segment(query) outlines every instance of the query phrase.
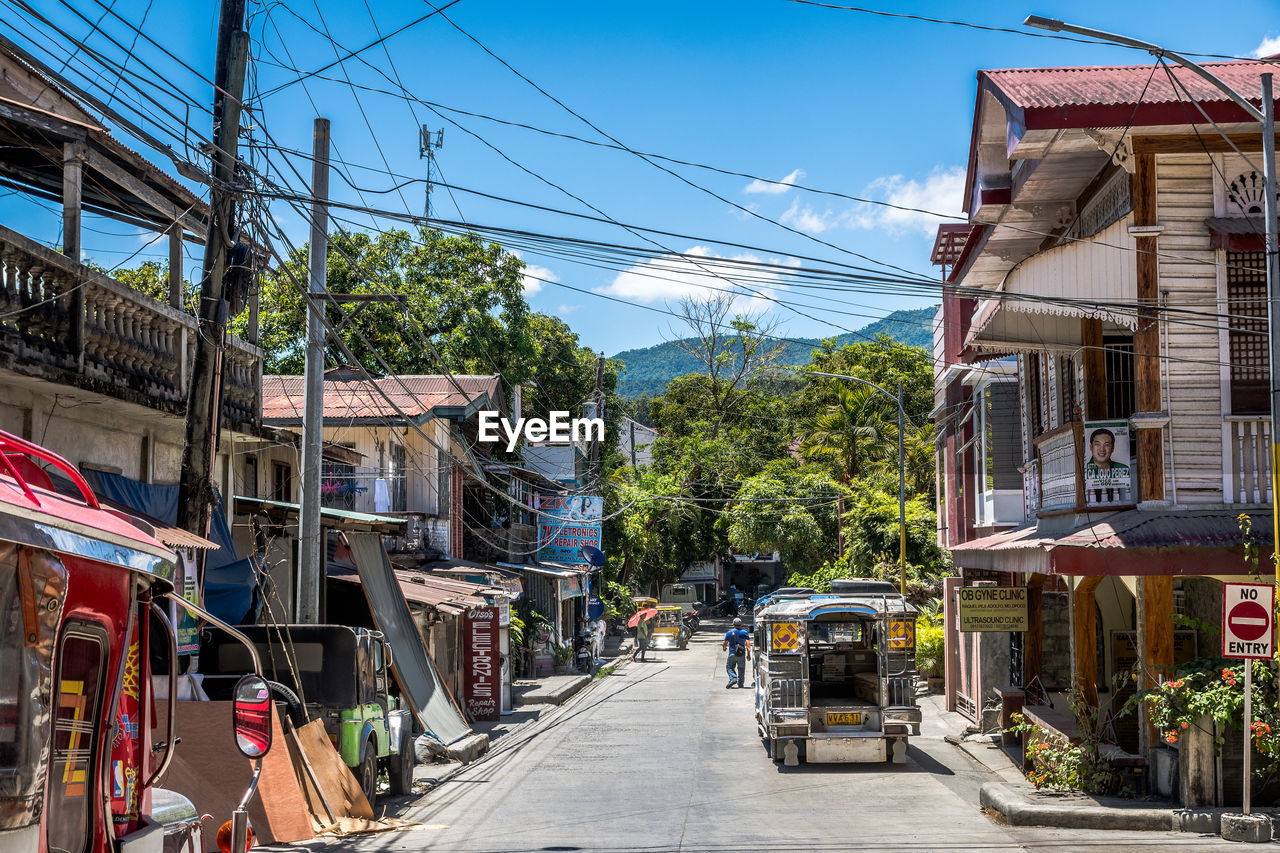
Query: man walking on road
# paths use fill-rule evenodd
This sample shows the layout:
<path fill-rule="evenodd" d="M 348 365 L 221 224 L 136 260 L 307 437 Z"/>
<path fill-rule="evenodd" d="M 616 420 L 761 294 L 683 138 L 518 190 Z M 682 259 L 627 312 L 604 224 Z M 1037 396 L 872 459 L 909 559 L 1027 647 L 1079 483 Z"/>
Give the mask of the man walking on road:
<path fill-rule="evenodd" d="M 742 628 L 742 622 L 741 618 L 734 618 L 733 627 L 725 634 L 721 650 L 728 650 L 726 669 L 729 679 L 725 689 L 732 688 L 736 685 L 741 688 L 745 686 L 746 661 L 750 659 L 751 649 L 750 636 L 748 632 Z"/>
<path fill-rule="evenodd" d="M 636 660 L 638 655 L 640 661 L 645 661 L 650 638 L 652 631 L 651 619 L 642 618 L 637 625 L 637 646 L 632 656 L 632 661 Z"/>

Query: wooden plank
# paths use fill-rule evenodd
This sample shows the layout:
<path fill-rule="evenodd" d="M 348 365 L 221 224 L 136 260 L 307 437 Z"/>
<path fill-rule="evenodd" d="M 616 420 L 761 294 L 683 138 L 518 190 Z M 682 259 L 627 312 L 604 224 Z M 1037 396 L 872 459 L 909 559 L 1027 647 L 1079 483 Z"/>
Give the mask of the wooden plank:
<path fill-rule="evenodd" d="M 1028 629 L 1025 636 L 1024 649 L 1024 684 L 1029 684 L 1035 681 L 1042 681 L 1043 667 L 1042 657 L 1043 643 L 1043 628 L 1042 609 L 1044 576 L 1039 574 L 1027 574 L 1026 579 L 1028 606 Z"/>
<path fill-rule="evenodd" d="M 1138 634 L 1143 646 L 1139 651 L 1149 688 L 1152 680 L 1174 673 L 1174 626 L 1170 617 L 1173 612 L 1172 576 L 1153 576 L 1142 577 L 1141 583 L 1143 631 Z M 1146 713 L 1142 715 L 1146 726 L 1146 744 L 1160 743 L 1155 729 Z"/>
<path fill-rule="evenodd" d="M 184 230 L 181 223 L 174 223 L 169 230 L 169 305 L 176 310 L 184 310 L 184 271 L 183 238 Z"/>
<path fill-rule="evenodd" d="M 1087 576 L 1081 578 L 1073 594 L 1073 653 L 1075 667 L 1074 678 L 1083 699 L 1090 708 L 1098 708 L 1097 685 L 1098 681 L 1095 590 L 1102 580 L 1102 576 Z"/>
<path fill-rule="evenodd" d="M 1222 152 L 1234 151 L 1233 146 L 1247 152 L 1262 150 L 1262 134 L 1257 132 L 1246 132 L 1242 133 L 1230 133 L 1225 137 L 1217 133 L 1156 135 L 1152 136 L 1133 136 L 1132 143 L 1135 155 L 1173 154 L 1186 153 Z"/>
<path fill-rule="evenodd" d="M 68 120 L 56 115 L 0 97 L 0 118 L 37 129 L 56 138 L 56 141 L 83 141 L 87 136 L 87 128 L 83 125 Z"/>
<path fill-rule="evenodd" d="M 1160 364 L 1160 324 L 1157 308 L 1159 297 L 1159 265 L 1157 237 L 1149 236 L 1136 238 L 1136 293 L 1139 306 L 1138 327 L 1134 335 L 1135 389 L 1137 410 L 1144 412 L 1156 412 L 1162 410 L 1162 394 Z M 1139 501 L 1163 500 L 1164 494 L 1162 431 L 1158 429 L 1140 429 L 1136 431 L 1139 471 Z M 1135 172 L 1132 178 L 1133 213 L 1135 226 L 1157 225 L 1157 179 L 1154 153 L 1135 154 Z"/>
<path fill-rule="evenodd" d="M 194 233 L 204 233 L 208 226 L 190 211 L 180 208 L 171 200 L 139 178 L 129 173 L 98 150 L 91 147 L 87 149 L 87 161 L 90 168 L 146 204 L 158 213 L 157 224 L 164 223 L 163 231 L 167 231 L 173 222 L 178 222 Z"/>
<path fill-rule="evenodd" d="M 1085 318 L 1081 320 L 1082 354 L 1082 362 L 1084 373 L 1084 390 L 1085 418 L 1093 420 L 1107 418 L 1106 405 L 1106 382 L 1105 359 L 1101 319 Z"/>
<path fill-rule="evenodd" d="M 63 152 L 63 251 L 76 265 L 81 263 L 81 236 L 83 169 L 85 145 L 82 141 L 64 143 Z M 85 316 L 84 287 L 83 283 L 70 289 L 67 302 L 70 321 L 71 350 L 76 356 L 79 363 L 83 368 L 85 337 Z"/>

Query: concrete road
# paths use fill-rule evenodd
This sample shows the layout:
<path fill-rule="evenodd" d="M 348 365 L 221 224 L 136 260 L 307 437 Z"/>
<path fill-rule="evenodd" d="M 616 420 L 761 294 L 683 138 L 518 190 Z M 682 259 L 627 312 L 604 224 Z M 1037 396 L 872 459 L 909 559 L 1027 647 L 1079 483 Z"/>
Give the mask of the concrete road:
<path fill-rule="evenodd" d="M 626 664 L 566 704 L 498 742 L 493 753 L 429 795 L 390 812 L 423 825 L 405 832 L 307 844 L 322 850 L 561 851 L 839 851 L 1134 850 L 1173 847 L 1191 850 L 1240 849 L 1216 839 L 1184 834 L 1009 828 L 981 813 L 976 790 L 991 774 L 941 738 L 950 728 L 927 711 L 924 736 L 913 740 L 906 765 L 821 765 L 787 768 L 769 759 L 755 733 L 752 690 L 725 690 L 724 658 L 717 634 L 704 628 L 687 650 L 652 653 L 650 662 Z"/>

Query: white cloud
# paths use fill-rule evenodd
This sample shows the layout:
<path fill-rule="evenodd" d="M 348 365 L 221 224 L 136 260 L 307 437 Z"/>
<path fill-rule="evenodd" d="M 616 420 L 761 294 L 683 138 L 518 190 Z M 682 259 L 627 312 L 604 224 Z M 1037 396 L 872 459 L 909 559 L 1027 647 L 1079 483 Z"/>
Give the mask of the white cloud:
<path fill-rule="evenodd" d="M 581 305 L 576 305 L 560 304 L 556 310 L 559 315 L 568 315 L 581 308 Z"/>
<path fill-rule="evenodd" d="M 908 179 L 901 174 L 878 178 L 866 187 L 862 195 L 886 204 L 859 203 L 843 210 L 815 208 L 797 198 L 780 218 L 780 222 L 807 233 L 818 234 L 837 228 L 856 230 L 881 230 L 893 235 L 917 233 L 933 236 L 939 224 L 964 220 L 961 210 L 965 178 L 965 171 L 958 167 L 947 168 L 939 167 L 922 180 Z"/>
<path fill-rule="evenodd" d="M 526 262 L 522 274 L 523 295 L 526 299 L 531 298 L 543 290 L 547 283 L 559 282 L 561 277 L 553 271 L 542 266 Z M 511 250 L 511 254 L 523 261 L 523 257 L 519 251 Z"/>
<path fill-rule="evenodd" d="M 1253 56 L 1260 58 L 1280 54 L 1280 36 L 1269 36 L 1264 39 L 1253 52 Z"/>
<path fill-rule="evenodd" d="M 777 182 L 755 179 L 742 190 L 746 194 L 764 194 L 774 195 L 787 193 L 797 181 L 805 176 L 805 172 L 801 169 L 797 168 Z"/>
<path fill-rule="evenodd" d="M 601 293 L 646 304 L 672 302 L 685 298 L 702 298 L 724 290 L 738 289 L 743 292 L 735 301 L 734 310 L 740 313 L 763 312 L 774 306 L 776 291 L 784 286 L 779 275 L 762 273 L 759 269 L 747 271 L 727 261 L 759 262 L 759 258 L 750 254 L 728 257 L 716 255 L 704 246 L 693 246 L 684 252 L 683 256 L 663 255 L 633 266 L 617 275 L 611 283 L 595 290 Z M 744 284 L 735 288 L 740 277 Z"/>

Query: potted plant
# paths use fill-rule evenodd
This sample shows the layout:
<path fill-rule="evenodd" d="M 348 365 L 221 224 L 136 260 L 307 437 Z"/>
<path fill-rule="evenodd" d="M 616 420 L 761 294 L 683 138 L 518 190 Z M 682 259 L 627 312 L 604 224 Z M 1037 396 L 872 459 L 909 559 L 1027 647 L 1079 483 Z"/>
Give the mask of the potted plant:
<path fill-rule="evenodd" d="M 944 689 L 945 661 L 945 640 L 941 614 L 937 608 L 926 606 L 918 617 L 916 627 L 916 666 L 919 673 L 926 678 L 931 693 L 940 693 Z"/>

